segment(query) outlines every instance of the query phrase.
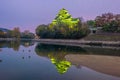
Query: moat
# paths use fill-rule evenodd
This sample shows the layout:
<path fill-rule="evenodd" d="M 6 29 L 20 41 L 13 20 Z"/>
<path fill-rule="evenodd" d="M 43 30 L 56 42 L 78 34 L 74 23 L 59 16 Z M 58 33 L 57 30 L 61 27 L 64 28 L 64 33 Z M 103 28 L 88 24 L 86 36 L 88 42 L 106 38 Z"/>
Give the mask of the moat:
<path fill-rule="evenodd" d="M 120 49 L 114 49 L 94 48 L 90 47 L 88 48 L 78 47 L 59 45 L 55 45 L 45 44 L 37 42 L 29 41 L 0 41 L 0 80 L 120 80 L 120 55 Z"/>

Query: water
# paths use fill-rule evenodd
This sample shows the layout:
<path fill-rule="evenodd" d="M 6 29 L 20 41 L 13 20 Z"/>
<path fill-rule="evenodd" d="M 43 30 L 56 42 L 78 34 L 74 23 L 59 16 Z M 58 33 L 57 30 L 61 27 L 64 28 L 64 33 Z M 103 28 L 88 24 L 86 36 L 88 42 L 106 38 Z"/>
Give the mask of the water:
<path fill-rule="evenodd" d="M 16 42 L 12 41 L 3 41 L 1 42 L 0 43 L 0 80 L 120 80 L 120 75 L 118 70 L 120 70 L 119 62 L 120 58 L 119 50 L 99 49 L 74 47 L 67 46 L 51 45 L 50 45 L 39 43 L 28 41 L 21 42 L 17 41 Z M 106 65 L 106 63 L 110 64 L 111 62 L 111 66 L 113 64 L 116 68 L 108 66 L 106 66 Z M 106 67 L 108 69 L 110 68 L 112 70 L 105 71 Z M 108 62 L 104 63 L 103 60 L 107 61 L 108 60 L 110 61 Z M 98 61 L 98 59 L 101 59 L 101 61 Z M 99 62 L 101 64 L 96 64 Z M 101 67 L 103 64 L 105 66 Z M 93 58 L 94 60 L 94 61 L 92 60 Z"/>

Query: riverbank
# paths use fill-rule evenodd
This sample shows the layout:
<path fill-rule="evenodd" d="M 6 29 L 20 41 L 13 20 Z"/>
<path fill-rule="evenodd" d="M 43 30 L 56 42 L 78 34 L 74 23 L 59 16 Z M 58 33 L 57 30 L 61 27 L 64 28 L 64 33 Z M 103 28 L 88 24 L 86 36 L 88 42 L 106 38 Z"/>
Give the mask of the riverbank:
<path fill-rule="evenodd" d="M 90 34 L 84 38 L 84 40 L 91 41 L 120 41 L 120 33 L 97 33 L 95 34 Z"/>
<path fill-rule="evenodd" d="M 73 40 L 75 39 L 71 40 L 73 39 L 43 39 L 35 40 L 42 43 L 52 44 L 65 45 L 75 46 L 86 47 L 92 47 L 107 48 L 113 48 L 111 49 L 116 48 L 114 49 L 119 48 L 120 50 L 120 33 L 101 33 L 97 34 L 91 34 L 85 37 L 86 38 L 79 39 Z"/>
<path fill-rule="evenodd" d="M 98 72 L 100 72 L 106 74 L 120 77 L 120 63 L 117 62 L 120 62 L 120 57 L 114 56 L 115 57 L 111 56 L 97 55 L 82 55 L 78 54 L 74 55 L 76 54 L 72 55 L 74 54 L 70 54 L 65 56 L 66 60 L 70 61 L 72 64 L 77 66 L 80 67 L 84 66 L 92 69 Z"/>
<path fill-rule="evenodd" d="M 41 39 L 37 40 L 34 40 L 41 43 L 50 44 L 63 45 L 75 46 L 86 47 L 92 47 L 105 48 L 110 48 L 114 49 L 114 48 L 116 49 L 120 49 L 120 41 L 93 41 L 79 40 L 70 40 L 56 39 Z"/>
<path fill-rule="evenodd" d="M 64 45 L 74 46 L 89 47 L 97 47 L 100 48 L 98 47 L 103 48 L 119 48 L 120 50 L 120 41 L 92 41 L 88 40 L 90 41 L 86 40 L 82 40 L 84 39 L 78 40 L 64 39 L 22 39 L 8 38 L 0 38 L 0 41 L 4 41 L 5 40 L 10 41 L 14 40 L 27 41 L 33 41 L 42 43 L 49 44 Z"/>

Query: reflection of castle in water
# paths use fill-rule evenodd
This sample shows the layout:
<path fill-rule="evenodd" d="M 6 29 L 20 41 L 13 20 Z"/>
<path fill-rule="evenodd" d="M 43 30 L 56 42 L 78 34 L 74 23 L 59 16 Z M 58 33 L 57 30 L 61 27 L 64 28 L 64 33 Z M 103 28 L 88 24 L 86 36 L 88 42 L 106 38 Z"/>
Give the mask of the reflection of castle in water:
<path fill-rule="evenodd" d="M 76 47 L 68 46 L 58 45 L 42 44 L 38 44 L 35 49 L 35 51 L 37 54 L 38 55 L 46 57 L 50 59 L 52 63 L 56 66 L 56 68 L 60 74 L 62 74 L 66 72 L 67 72 L 68 69 L 71 65 L 72 64 L 66 60 L 68 60 L 68 59 L 64 57 L 67 56 L 69 54 L 73 54 L 88 55 L 104 55 L 108 56 L 106 55 L 113 56 L 120 56 L 120 54 L 118 54 L 120 51 L 120 50 L 109 49 L 93 48 L 86 48 Z M 74 65 L 78 68 L 81 68 L 81 64 L 76 64 L 72 63 Z"/>
<path fill-rule="evenodd" d="M 75 55 L 77 52 L 86 52 L 81 48 L 79 47 L 75 48 L 77 47 L 64 46 L 52 45 L 42 44 L 38 44 L 35 49 L 35 50 L 38 55 L 46 57 L 50 59 L 52 63 L 53 64 L 54 64 L 57 70 L 60 74 L 62 74 L 66 72 L 67 72 L 67 71 L 71 66 L 71 62 L 67 61 L 65 58 L 66 55 L 71 53 L 72 51 Z"/>
<path fill-rule="evenodd" d="M 62 74 L 66 72 L 68 72 L 66 71 L 70 68 L 71 64 L 69 61 L 64 60 L 60 61 L 54 58 L 52 58 L 50 59 L 52 63 L 56 66 L 56 68 L 60 74 Z"/>

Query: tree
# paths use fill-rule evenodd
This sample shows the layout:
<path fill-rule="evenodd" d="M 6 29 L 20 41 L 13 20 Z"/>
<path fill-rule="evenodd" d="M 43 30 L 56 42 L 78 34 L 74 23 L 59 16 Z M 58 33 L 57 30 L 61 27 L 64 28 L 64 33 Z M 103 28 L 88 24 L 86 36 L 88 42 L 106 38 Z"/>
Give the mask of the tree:
<path fill-rule="evenodd" d="M 87 25 L 90 27 L 94 27 L 95 25 L 95 21 L 93 20 L 89 20 L 88 22 L 87 20 Z"/>
<path fill-rule="evenodd" d="M 36 38 L 35 37 L 35 35 L 28 30 L 26 30 L 22 33 L 21 34 L 21 38 L 32 39 Z"/>
<path fill-rule="evenodd" d="M 102 16 L 97 16 L 95 19 L 96 27 L 103 27 L 104 25 L 109 23 L 113 20 L 114 16 L 112 13 L 104 13 L 106 14 L 102 14 Z"/>
<path fill-rule="evenodd" d="M 120 14 L 114 15 L 116 14 L 110 13 L 107 13 L 103 14 L 101 16 L 97 16 L 95 19 L 95 26 L 98 27 L 103 27 L 103 31 L 112 32 L 119 32 L 120 30 Z"/>
<path fill-rule="evenodd" d="M 47 37 L 48 33 L 49 35 L 48 29 L 48 25 L 42 24 L 43 25 L 39 25 L 36 29 L 36 33 L 38 37 L 39 36 L 42 38 Z"/>
<path fill-rule="evenodd" d="M 15 27 L 12 31 L 12 37 L 16 38 L 20 38 L 20 31 L 19 27 Z"/>

